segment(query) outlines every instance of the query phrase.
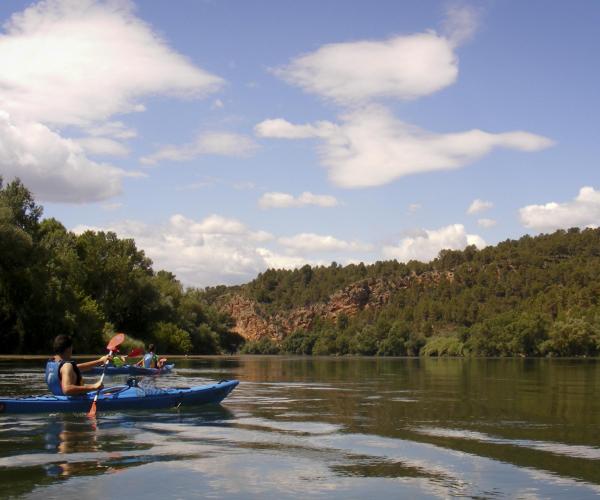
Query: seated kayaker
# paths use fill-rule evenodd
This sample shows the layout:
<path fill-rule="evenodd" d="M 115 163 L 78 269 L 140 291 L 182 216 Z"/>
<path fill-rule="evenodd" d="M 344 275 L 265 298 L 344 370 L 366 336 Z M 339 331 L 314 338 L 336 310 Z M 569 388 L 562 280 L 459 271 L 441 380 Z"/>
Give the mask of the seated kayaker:
<path fill-rule="evenodd" d="M 135 366 L 142 366 L 145 368 L 153 368 L 162 369 L 166 361 L 166 358 L 159 358 L 155 353 L 155 348 L 154 344 L 149 344 L 146 349 L 146 353 L 142 359 Z"/>
<path fill-rule="evenodd" d="M 55 395 L 66 395 L 71 396 L 83 394 L 103 388 L 103 384 L 99 382 L 87 385 L 83 384 L 83 380 L 81 372 L 84 372 L 98 366 L 102 366 L 111 357 L 107 355 L 96 360 L 78 364 L 71 359 L 73 350 L 73 342 L 71 337 L 67 335 L 59 335 L 55 338 L 53 347 L 55 354 L 54 358 L 48 361 L 46 367 L 46 381 L 51 392 Z"/>

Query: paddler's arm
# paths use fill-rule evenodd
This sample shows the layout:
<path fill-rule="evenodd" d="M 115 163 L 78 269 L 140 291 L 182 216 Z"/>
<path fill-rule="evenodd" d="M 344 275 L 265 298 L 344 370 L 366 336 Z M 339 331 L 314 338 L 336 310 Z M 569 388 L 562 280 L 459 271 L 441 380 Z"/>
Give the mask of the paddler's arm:
<path fill-rule="evenodd" d="M 75 395 L 84 394 L 91 391 L 100 389 L 104 386 L 99 382 L 88 385 L 77 385 L 77 377 L 72 365 L 69 363 L 65 363 L 61 369 L 61 386 L 63 394 L 70 396 Z"/>
<path fill-rule="evenodd" d="M 107 355 L 104 356 L 96 360 L 91 361 L 77 364 L 81 372 L 84 372 L 98 366 L 102 366 L 106 361 L 111 359 L 111 356 Z"/>

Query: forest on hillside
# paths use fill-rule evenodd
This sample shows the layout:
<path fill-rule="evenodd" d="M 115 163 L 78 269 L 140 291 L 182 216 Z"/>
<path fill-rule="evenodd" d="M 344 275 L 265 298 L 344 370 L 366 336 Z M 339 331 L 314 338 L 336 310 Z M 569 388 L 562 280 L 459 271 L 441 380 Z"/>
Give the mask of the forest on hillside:
<path fill-rule="evenodd" d="M 413 285 L 393 292 L 389 301 L 382 308 L 366 309 L 352 317 L 342 315 L 334 322 L 318 321 L 310 331 L 299 330 L 288 336 L 279 345 L 268 339 L 245 344 L 243 352 L 266 353 L 392 355 L 460 356 L 467 355 L 492 356 L 592 356 L 600 354 L 600 229 L 573 229 L 535 237 L 527 236 L 478 250 L 473 245 L 462 251 L 443 250 L 431 263 L 390 261 L 344 266 L 333 263 L 327 267 L 305 267 L 295 270 L 268 270 L 246 285 L 234 290 L 256 301 L 260 312 L 265 316 L 327 300 L 336 291 L 350 284 L 364 280 L 383 279 L 392 282 L 433 273 L 443 277 L 437 284 L 415 280 Z M 209 302 L 228 292 L 224 287 L 206 291 Z"/>
<path fill-rule="evenodd" d="M 592 356 L 600 354 L 600 229 L 572 229 L 534 237 L 527 236 L 478 250 L 472 246 L 460 251 L 444 250 L 430 263 L 385 261 L 372 264 L 308 266 L 293 270 L 266 270 L 249 283 L 234 287 L 184 288 L 171 272 L 153 270 L 151 261 L 132 239 L 119 239 L 113 232 L 89 231 L 75 235 L 54 218 L 42 219 L 43 209 L 18 179 L 4 185 L 0 177 L 0 354 L 50 353 L 53 336 L 63 332 L 75 336 L 78 352 L 102 352 L 107 338 L 119 330 L 142 342 L 155 342 L 164 353 L 214 354 L 235 352 L 333 355 L 434 356 Z M 364 309 L 354 316 L 340 315 L 335 321 L 317 320 L 309 330 L 297 330 L 278 343 L 268 338 L 249 343 L 233 332 L 234 320 L 218 306 L 232 294 L 241 294 L 254 301 L 260 314 L 267 317 L 325 301 L 348 285 L 367 280 L 399 281 L 426 275 L 433 272 L 443 277 L 434 283 L 413 279 L 413 285 L 393 291 L 384 306 Z"/>
<path fill-rule="evenodd" d="M 243 339 L 231 332 L 232 319 L 206 303 L 200 290 L 185 289 L 171 272 L 153 270 L 152 263 L 131 239 L 119 239 L 114 233 L 87 231 L 79 235 L 69 231 L 58 221 L 52 218 L 42 220 L 43 208 L 36 204 L 31 193 L 18 179 L 6 184 L 0 179 L 0 354 L 50 353 L 53 339 L 57 335 L 63 333 L 72 335 L 76 341 L 75 350 L 80 353 L 104 352 L 107 339 L 118 330 L 139 341 L 156 343 L 162 353 L 200 353 L 211 354 L 236 351 Z"/>

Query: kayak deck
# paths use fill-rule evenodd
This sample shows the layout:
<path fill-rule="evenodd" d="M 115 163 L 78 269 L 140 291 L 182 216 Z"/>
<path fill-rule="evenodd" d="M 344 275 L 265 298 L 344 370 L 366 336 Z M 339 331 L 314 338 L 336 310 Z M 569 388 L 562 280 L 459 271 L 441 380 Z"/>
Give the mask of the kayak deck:
<path fill-rule="evenodd" d="M 219 403 L 228 396 L 239 383 L 236 379 L 208 385 L 185 388 L 152 389 L 133 386 L 119 386 L 103 389 L 98 396 L 97 405 L 97 411 L 115 411 L 129 409 L 153 409 Z M 32 396 L 17 398 L 0 398 L 0 413 L 27 413 L 84 412 L 88 411 L 96 393 L 95 391 L 79 396 L 56 396 L 52 395 Z"/>

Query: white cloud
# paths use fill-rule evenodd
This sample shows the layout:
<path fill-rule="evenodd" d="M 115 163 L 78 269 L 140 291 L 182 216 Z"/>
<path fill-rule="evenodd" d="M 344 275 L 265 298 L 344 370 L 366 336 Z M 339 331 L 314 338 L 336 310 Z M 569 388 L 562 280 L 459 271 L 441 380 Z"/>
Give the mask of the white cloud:
<path fill-rule="evenodd" d="M 328 122 L 318 122 L 313 125 L 294 125 L 282 119 L 268 120 L 257 125 L 255 129 L 259 135 L 280 138 L 308 137 L 310 131 L 313 137 L 321 138 L 322 142 L 319 148 L 320 161 L 329 171 L 329 177 L 338 186 L 349 188 L 383 185 L 404 176 L 424 172 L 459 168 L 475 161 L 497 148 L 506 148 L 524 151 L 535 151 L 549 147 L 553 143 L 550 139 L 523 131 L 516 131 L 501 133 L 491 133 L 476 129 L 458 133 L 438 134 L 426 131 L 398 120 L 386 109 L 380 106 L 369 106 L 343 115 L 339 125 Z"/>
<path fill-rule="evenodd" d="M 341 240 L 329 235 L 320 235 L 312 233 L 301 233 L 290 237 L 282 237 L 278 239 L 278 242 L 290 251 L 302 253 L 340 251 L 367 251 L 372 250 L 372 246 L 357 242 L 349 242 Z"/>
<path fill-rule="evenodd" d="M 408 209 L 411 214 L 415 213 L 422 208 L 422 205 L 418 203 L 413 203 L 409 205 Z"/>
<path fill-rule="evenodd" d="M 5 25 L 5 31 L 0 37 L 0 107 L 21 118 L 61 125 L 83 125 L 105 120 L 114 114 L 132 112 L 143 109 L 138 100 L 144 96 L 164 93 L 187 96 L 203 95 L 216 90 L 224 83 L 222 79 L 201 69 L 176 52 L 143 21 L 134 15 L 133 3 L 125 0 L 100 1 L 90 0 L 48 0 L 36 4 L 13 16 Z"/>
<path fill-rule="evenodd" d="M 401 99 L 412 99 L 433 93 L 455 82 L 458 74 L 458 62 L 453 50 L 454 46 L 450 40 L 431 31 L 429 32 L 394 37 L 383 41 L 362 41 L 324 45 L 314 52 L 295 58 L 286 66 L 275 70 L 276 74 L 289 83 L 300 87 L 306 91 L 335 101 L 342 104 L 350 104 L 383 97 L 391 97 Z"/>
<path fill-rule="evenodd" d="M 127 156 L 129 153 L 129 149 L 124 145 L 122 143 L 106 137 L 87 137 L 75 139 L 75 140 L 85 151 L 85 152 L 93 155 L 114 156 Z"/>
<path fill-rule="evenodd" d="M 267 192 L 259 200 L 259 206 L 264 209 L 273 208 L 303 207 L 310 205 L 314 205 L 322 207 L 334 207 L 338 205 L 338 202 L 336 198 L 330 195 L 316 195 L 309 192 L 304 192 L 300 195 L 296 197 L 290 194 L 278 192 Z"/>
<path fill-rule="evenodd" d="M 121 193 L 121 182 L 124 177 L 132 174 L 106 164 L 95 162 L 87 158 L 82 147 L 73 140 L 65 139 L 41 123 L 13 123 L 7 113 L 0 111 L 0 170 L 6 181 L 18 176 L 38 199 L 57 202 L 71 202 L 75 203 L 104 200 Z"/>
<path fill-rule="evenodd" d="M 455 46 L 459 45 L 471 39 L 475 33 L 479 25 L 481 12 L 480 10 L 472 6 L 464 4 L 453 4 L 448 7 L 446 11 L 446 17 L 442 25 L 442 30 L 448 40 Z"/>
<path fill-rule="evenodd" d="M 327 263 L 322 260 L 308 259 L 304 256 L 282 255 L 265 248 L 257 248 L 257 253 L 263 258 L 266 263 L 268 268 L 281 269 L 292 269 L 299 268 L 307 264 L 313 266 L 324 265 Z"/>
<path fill-rule="evenodd" d="M 279 259 L 278 253 L 266 251 L 259 246 L 273 237 L 264 231 L 253 231 L 237 220 L 217 215 L 211 215 L 201 220 L 194 220 L 176 213 L 165 223 L 159 224 L 128 220 L 114 223 L 102 228 L 85 226 L 78 226 L 73 229 L 78 234 L 88 229 L 95 230 L 114 231 L 121 237 L 134 238 L 138 247 L 142 249 L 154 261 L 154 270 L 165 269 L 175 273 L 186 285 L 203 286 L 222 284 L 237 284 L 249 281 Z M 294 263 L 282 256 L 280 262 Z"/>
<path fill-rule="evenodd" d="M 551 231 L 557 229 L 567 229 L 571 227 L 596 227 L 600 225 L 600 192 L 589 186 L 586 186 L 581 188 L 576 198 L 570 202 L 560 203 L 552 202 L 541 205 L 529 205 L 520 209 L 520 217 L 522 224 L 526 227 L 541 231 Z"/>
<path fill-rule="evenodd" d="M 444 249 L 461 250 L 470 245 L 474 245 L 480 248 L 486 247 L 486 243 L 480 236 L 473 234 L 467 234 L 465 227 L 461 224 L 454 224 L 434 230 L 424 230 L 415 235 L 403 238 L 397 246 L 383 246 L 383 255 L 388 258 L 394 258 L 401 262 L 406 262 L 412 260 L 429 261 L 436 257 L 440 251 Z"/>
<path fill-rule="evenodd" d="M 85 130 L 91 137 L 109 137 L 115 139 L 119 139 L 123 140 L 130 139 L 137 137 L 137 131 L 130 127 L 119 121 L 111 121 L 92 126 L 86 127 Z"/>
<path fill-rule="evenodd" d="M 325 261 L 301 255 L 283 254 L 264 246 L 273 240 L 273 236 L 264 230 L 253 231 L 238 220 L 214 214 L 200 220 L 191 219 L 180 214 L 175 214 L 162 224 L 150 224 L 133 220 L 126 220 L 110 224 L 104 227 L 76 226 L 73 231 L 79 234 L 87 230 L 101 231 L 114 231 L 120 237 L 126 237 L 135 239 L 137 247 L 143 250 L 153 261 L 154 270 L 164 269 L 174 272 L 185 285 L 202 287 L 223 284 L 241 284 L 255 278 L 257 274 L 269 268 L 288 269 L 297 268 L 306 264 L 315 265 L 324 265 Z M 333 240 L 338 242 L 335 246 L 340 246 L 340 240 Z"/>
<path fill-rule="evenodd" d="M 260 137 L 284 139 L 301 139 L 319 137 L 326 138 L 334 133 L 337 128 L 332 122 L 322 121 L 317 122 L 313 125 L 309 124 L 301 125 L 296 125 L 278 117 L 277 119 L 267 119 L 255 126 L 255 133 Z"/>
<path fill-rule="evenodd" d="M 477 220 L 477 222 L 480 227 L 486 228 L 490 228 L 496 225 L 497 221 L 493 219 L 487 218 L 482 218 Z"/>
<path fill-rule="evenodd" d="M 18 176 L 44 201 L 73 202 L 87 202 L 105 199 L 122 191 L 122 176 L 131 175 L 109 165 L 97 163 L 87 158 L 85 153 L 122 156 L 128 153 L 127 147 L 119 141 L 136 137 L 136 131 L 119 122 L 109 120 L 112 115 L 143 111 L 145 107 L 139 101 L 146 96 L 164 94 L 186 97 L 201 96 L 218 89 L 223 83 L 222 79 L 199 68 L 175 51 L 143 21 L 135 16 L 133 3 L 127 0 L 47 0 L 38 2 L 11 17 L 0 34 L 0 101 L 3 159 L 11 164 L 0 163 L 4 176 Z M 77 139 L 66 139 L 64 131 L 82 129 L 84 137 Z"/>
<path fill-rule="evenodd" d="M 252 154 L 259 146 L 250 138 L 244 135 L 234 133 L 222 132 L 206 132 L 199 135 L 193 142 L 177 146 L 173 145 L 169 145 L 161 148 L 156 152 L 140 159 L 141 163 L 148 165 L 153 165 L 163 161 L 169 161 L 178 162 L 189 161 L 200 156 L 209 155 L 240 157 L 246 157 Z"/>
<path fill-rule="evenodd" d="M 494 206 L 492 202 L 479 199 L 475 199 L 470 205 L 467 210 L 467 214 L 474 214 L 486 211 Z"/>

